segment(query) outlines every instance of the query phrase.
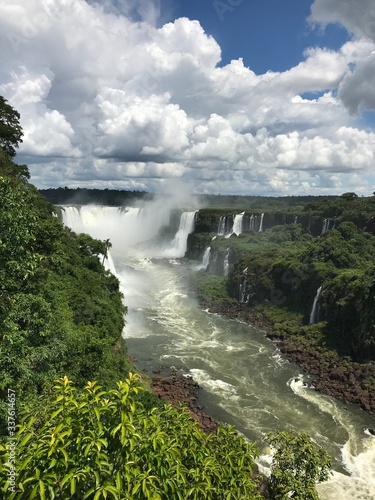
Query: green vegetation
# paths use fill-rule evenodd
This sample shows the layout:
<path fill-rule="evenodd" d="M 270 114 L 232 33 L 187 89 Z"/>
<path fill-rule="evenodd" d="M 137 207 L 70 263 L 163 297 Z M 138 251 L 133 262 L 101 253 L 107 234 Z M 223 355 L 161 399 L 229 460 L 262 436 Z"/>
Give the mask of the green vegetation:
<path fill-rule="evenodd" d="M 133 205 L 142 200 L 151 200 L 154 196 L 144 191 L 135 191 L 102 189 L 96 189 L 78 188 L 74 189 L 66 187 L 62 188 L 57 188 L 43 189 L 39 191 L 47 200 L 54 204 L 87 204 L 92 203 L 111 206 Z"/>
<path fill-rule="evenodd" d="M 10 106 L 2 96 L 0 96 L 0 148 L 9 158 L 13 158 L 16 153 L 16 149 L 22 141 L 22 129 L 19 123 L 20 114 Z"/>
<path fill-rule="evenodd" d="M 193 276 L 192 281 L 199 300 L 202 303 L 211 307 L 222 305 L 234 304 L 235 300 L 227 295 L 226 280 L 223 276 L 211 275 L 206 275 L 202 273 L 199 273 Z"/>
<path fill-rule="evenodd" d="M 52 216 L 53 208 L 40 197 L 34 187 L 21 180 L 0 176 L 0 194 L 3 204 L 0 216 L 0 229 L 1 233 L 0 252 L 1 264 L 0 273 L 1 287 L 0 324 L 1 346 L 0 368 L 1 380 L 0 390 L 3 399 L 7 387 L 12 387 L 17 393 L 22 404 L 32 404 L 40 394 L 48 388 L 54 378 L 67 374 L 75 378 L 78 384 L 83 385 L 88 378 L 98 377 L 105 386 L 112 384 L 127 371 L 125 344 L 120 335 L 124 325 L 124 310 L 116 278 L 102 268 L 99 256 L 106 250 L 103 242 L 93 240 L 87 235 L 77 236 L 62 225 L 57 217 Z"/>
<path fill-rule="evenodd" d="M 221 296 L 224 303 L 232 299 L 245 301 L 247 305 L 260 311 L 273 322 L 275 333 L 281 336 L 295 334 L 305 337 L 309 330 L 309 318 L 317 288 L 322 286 L 320 305 L 320 334 L 314 324 L 312 337 L 319 346 L 327 343 L 343 356 L 350 356 L 357 361 L 367 361 L 375 358 L 375 236 L 359 229 L 354 223 L 345 221 L 337 224 L 336 228 L 328 231 L 314 239 L 300 224 L 289 224 L 274 227 L 261 233 L 250 232 L 228 238 L 218 237 L 210 243 L 212 256 L 209 272 L 200 277 L 198 296 L 204 296 L 202 290 L 206 293 L 205 300 L 209 301 L 212 294 L 217 306 L 218 294 L 211 286 L 213 279 L 210 273 L 223 274 L 223 262 L 229 246 L 230 250 L 230 272 L 227 279 L 221 277 Z M 338 197 L 337 205 L 343 201 Z M 222 293 L 225 285 L 227 293 Z"/>
<path fill-rule="evenodd" d="M 111 242 L 95 240 L 85 234 L 77 235 L 62 225 L 55 213 L 57 209 L 42 197 L 29 182 L 28 167 L 13 163 L 15 150 L 22 137 L 18 114 L 1 97 L 0 102 L 0 389 L 0 491 L 10 499 L 78 499 L 170 500 L 203 499 L 232 500 L 261 498 L 255 467 L 256 447 L 247 443 L 232 427 L 222 425 L 214 435 L 203 434 L 183 409 L 173 409 L 142 389 L 138 377 L 131 374 L 124 341 L 121 336 L 126 310 L 122 303 L 118 280 L 102 266 L 102 262 Z M 303 465 L 298 470 L 309 478 L 305 499 L 315 499 L 312 481 L 321 479 L 324 475 L 311 473 L 311 460 L 316 470 L 324 471 L 327 462 L 306 445 Z M 286 463 L 274 470 L 280 484 L 291 485 L 285 498 L 296 484 L 290 482 L 290 469 L 294 469 L 298 449 L 284 454 Z M 213 275 L 209 284 L 202 285 L 202 294 L 211 294 L 220 302 L 227 292 L 225 279 Z M 13 443 L 17 442 L 16 457 L 6 431 L 17 429 Z M 16 394 L 16 412 L 12 411 Z"/>
<path fill-rule="evenodd" d="M 124 341 L 121 336 L 124 324 L 125 309 L 122 303 L 118 280 L 103 268 L 99 256 L 106 253 L 108 243 L 95 240 L 87 235 L 76 235 L 64 226 L 54 214 L 55 208 L 43 199 L 33 185 L 29 184 L 27 167 L 14 164 L 8 151 L 20 141 L 20 136 L 16 113 L 12 114 L 6 103 L 6 133 L 0 149 L 0 334 L 1 341 L 0 360 L 0 433 L 5 430 L 7 387 L 17 392 L 19 408 L 39 407 L 42 398 L 47 396 L 54 379 L 66 375 L 74 378 L 78 386 L 83 387 L 87 380 L 96 378 L 106 387 L 114 386 L 117 380 L 125 376 L 129 368 Z"/>
<path fill-rule="evenodd" d="M 273 456 L 272 471 L 268 484 L 269 493 L 272 500 L 283 500 L 287 498 L 292 498 L 298 500 L 303 500 L 307 499 L 318 500 L 318 496 L 316 490 L 316 483 L 329 479 L 331 462 L 326 452 L 321 448 L 316 447 L 305 433 L 298 434 L 291 432 L 266 433 L 266 438 L 275 451 Z"/>
<path fill-rule="evenodd" d="M 135 397 L 142 388 L 138 383 L 136 376 L 129 374 L 129 378 L 119 384 L 116 390 L 105 391 L 95 383 L 88 383 L 83 392 L 75 390 L 68 378 L 60 379 L 54 389 L 54 400 L 49 404 L 46 420 L 40 428 L 36 426 L 33 417 L 25 417 L 18 432 L 19 448 L 18 492 L 10 493 L 9 499 L 28 498 L 53 499 L 98 499 L 105 498 L 142 500 L 201 499 L 234 499 L 247 498 L 255 500 L 262 497 L 257 493 L 257 482 L 252 478 L 257 452 L 254 445 L 249 445 L 232 427 L 220 427 L 215 435 L 205 435 L 190 418 L 186 411 L 174 409 L 167 404 L 163 409 L 147 411 Z M 6 451 L 4 445 L 0 450 L 0 462 L 2 470 L 7 470 L 8 466 L 4 459 Z M 1 488 L 5 494 L 10 484 L 3 477 Z"/>

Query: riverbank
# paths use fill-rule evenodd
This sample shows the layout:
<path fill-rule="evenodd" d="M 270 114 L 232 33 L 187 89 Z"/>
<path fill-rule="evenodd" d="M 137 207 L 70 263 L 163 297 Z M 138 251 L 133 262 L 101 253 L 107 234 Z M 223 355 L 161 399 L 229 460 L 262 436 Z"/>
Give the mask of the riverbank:
<path fill-rule="evenodd" d="M 326 352 L 310 343 L 304 338 L 302 343 L 296 336 L 290 335 L 279 336 L 274 333 L 272 322 L 257 311 L 237 302 L 211 305 L 209 301 L 201 298 L 199 301 L 202 308 L 221 315 L 229 319 L 246 322 L 264 331 L 266 336 L 276 344 L 284 358 L 298 365 L 304 371 L 312 377 L 314 388 L 323 394 L 333 397 L 342 401 L 346 404 L 355 404 L 365 411 L 375 414 L 375 362 L 363 364 L 350 361 L 348 357 L 342 358 L 338 356 L 332 357 L 331 352 Z"/>
<path fill-rule="evenodd" d="M 151 386 L 154 393 L 159 397 L 165 400 L 173 406 L 177 407 L 181 405 L 186 407 L 192 419 L 196 421 L 204 432 L 213 433 L 217 430 L 218 424 L 211 416 L 205 413 L 203 408 L 197 403 L 200 387 L 198 383 L 190 376 L 184 376 L 181 372 L 163 367 L 162 369 L 153 371 L 155 373 L 151 377 Z M 167 372 L 162 375 L 155 375 L 159 371 Z"/>

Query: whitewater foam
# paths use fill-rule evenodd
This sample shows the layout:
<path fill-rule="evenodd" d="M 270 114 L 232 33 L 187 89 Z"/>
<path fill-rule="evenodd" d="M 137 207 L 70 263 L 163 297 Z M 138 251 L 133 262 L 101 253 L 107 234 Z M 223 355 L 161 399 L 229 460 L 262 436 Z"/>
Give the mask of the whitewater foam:
<path fill-rule="evenodd" d="M 348 475 L 335 471 L 330 479 L 317 487 L 321 497 L 327 500 L 333 499 L 348 500 L 365 500 L 375 498 L 375 437 L 371 435 L 367 436 L 362 429 L 357 429 L 347 413 L 337 402 L 319 394 L 305 383 L 301 374 L 299 377 L 290 380 L 288 384 L 295 394 L 303 398 L 319 408 L 319 410 L 330 415 L 337 425 L 346 430 L 348 438 L 344 445 L 340 446 L 342 458 L 342 464 Z"/>
<path fill-rule="evenodd" d="M 197 381 L 199 385 L 224 398 L 233 399 L 233 398 L 237 399 L 238 396 L 235 387 L 231 384 L 220 379 L 213 379 L 207 371 L 200 369 L 191 369 L 190 374 L 192 375 L 193 379 Z"/>

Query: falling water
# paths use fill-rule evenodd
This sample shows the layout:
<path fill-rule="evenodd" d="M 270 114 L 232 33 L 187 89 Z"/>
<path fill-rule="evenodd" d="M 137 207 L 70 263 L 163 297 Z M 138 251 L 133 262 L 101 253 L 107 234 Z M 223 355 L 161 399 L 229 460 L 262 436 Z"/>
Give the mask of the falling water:
<path fill-rule="evenodd" d="M 232 233 L 236 234 L 237 236 L 241 234 L 242 232 L 242 228 L 243 220 L 245 212 L 242 212 L 242 213 L 235 215 L 233 226 Z"/>
<path fill-rule="evenodd" d="M 205 251 L 203 256 L 202 263 L 200 267 L 200 269 L 202 269 L 206 270 L 209 264 L 211 251 L 211 247 L 209 245 Z"/>
<path fill-rule="evenodd" d="M 152 227 L 152 233 L 157 234 L 158 230 L 153 226 L 163 226 L 162 215 L 149 210 L 146 218 L 144 209 L 136 218 L 131 212 L 119 211 L 110 212 L 83 207 L 70 217 L 83 230 L 101 239 L 110 238 L 113 245 L 111 253 L 128 309 L 127 322 L 124 333 L 130 355 L 136 356 L 139 369 L 151 371 L 159 364 L 173 366 L 194 377 L 201 387 L 200 402 L 215 418 L 232 424 L 250 440 L 257 440 L 262 451 L 260 462 L 266 466 L 270 458 L 261 438 L 265 432 L 286 429 L 308 432 L 313 440 L 325 448 L 333 458 L 334 471 L 332 477 L 318 487 L 320 500 L 373 500 L 375 496 L 375 438 L 368 429 L 375 428 L 374 420 L 371 415 L 319 393 L 311 387 L 311 379 L 301 373 L 298 367 L 282 359 L 274 344 L 265 338 L 264 333 L 256 328 L 203 311 L 189 294 L 189 280 L 194 269 L 188 263 L 169 258 L 160 259 L 166 249 L 175 248 L 180 252 L 184 245 L 174 237 L 162 248 L 142 228 Z M 240 300 L 247 300 L 246 290 L 248 286 L 244 269 Z M 190 216 L 185 216 L 176 233 L 185 227 L 184 234 L 189 233 Z M 147 252 L 145 246 L 139 249 L 138 242 L 148 242 Z M 86 216 L 85 212 L 92 210 L 92 218 Z M 147 217 L 152 218 L 153 224 L 147 222 Z M 148 256 L 160 257 L 151 260 Z M 318 297 L 314 302 L 317 309 Z"/>
<path fill-rule="evenodd" d="M 329 230 L 330 223 L 330 219 L 326 218 L 325 220 L 324 218 L 321 234 L 323 234 L 327 231 Z"/>
<path fill-rule="evenodd" d="M 228 276 L 229 272 L 229 261 L 230 247 L 228 247 L 226 251 L 226 254 L 224 260 L 224 276 Z"/>
<path fill-rule="evenodd" d="M 184 212 L 181 216 L 180 221 L 180 225 L 177 233 L 174 239 L 171 244 L 171 246 L 163 251 L 163 257 L 170 257 L 179 258 L 184 256 L 186 252 L 187 246 L 187 236 L 194 231 L 195 217 L 195 211 L 193 212 Z"/>
<path fill-rule="evenodd" d="M 226 216 L 221 216 L 219 222 L 218 230 L 217 234 L 221 236 L 225 235 L 226 229 Z"/>
<path fill-rule="evenodd" d="M 254 231 L 255 227 L 255 220 L 254 215 L 251 215 L 250 220 L 250 225 L 249 229 L 250 231 Z"/>
<path fill-rule="evenodd" d="M 263 228 L 263 223 L 264 213 L 262 213 L 261 216 L 260 221 L 259 232 L 262 232 Z"/>
<path fill-rule="evenodd" d="M 319 301 L 322 288 L 322 286 L 320 286 L 317 291 L 314 299 L 312 308 L 311 310 L 309 324 L 314 324 L 318 322 L 319 320 Z"/>
<path fill-rule="evenodd" d="M 132 248 L 141 254 L 161 257 L 180 258 L 184 256 L 187 248 L 187 235 L 194 231 L 195 219 L 195 211 L 181 213 L 179 227 L 172 241 L 167 243 L 157 245 L 154 240 L 162 228 L 168 226 L 170 222 L 170 208 L 156 208 L 151 205 L 143 208 L 127 207 L 115 207 L 87 205 L 85 206 L 70 206 L 62 207 L 63 222 L 77 232 L 89 232 L 93 237 L 101 238 L 103 234 L 108 234 L 112 244 Z"/>

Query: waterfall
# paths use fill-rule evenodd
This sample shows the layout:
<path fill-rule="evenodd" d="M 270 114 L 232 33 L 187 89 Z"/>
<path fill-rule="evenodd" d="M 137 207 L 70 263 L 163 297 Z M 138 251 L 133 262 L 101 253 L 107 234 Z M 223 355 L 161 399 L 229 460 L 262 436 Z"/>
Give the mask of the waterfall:
<path fill-rule="evenodd" d="M 163 251 L 163 256 L 166 257 L 179 258 L 184 256 L 186 252 L 187 246 L 187 239 L 188 235 L 194 231 L 195 223 L 195 217 L 196 211 L 192 212 L 185 212 L 181 215 L 179 228 L 172 242 L 170 247 Z"/>
<path fill-rule="evenodd" d="M 233 234 L 235 234 L 238 236 L 242 233 L 243 229 L 243 220 L 245 212 L 241 212 L 243 213 L 237 214 L 235 215 L 233 223 L 233 226 L 231 230 L 225 237 L 228 238 Z"/>
<path fill-rule="evenodd" d="M 62 207 L 62 215 L 63 223 L 67 226 L 73 230 L 77 232 L 82 232 L 84 224 L 83 225 L 80 209 L 80 207 L 71 206 L 67 207 Z"/>
<path fill-rule="evenodd" d="M 298 220 L 298 216 L 295 216 L 294 220 L 294 224 L 297 224 Z"/>
<path fill-rule="evenodd" d="M 261 216 L 260 221 L 259 232 L 262 232 L 263 230 L 263 223 L 264 213 L 262 213 Z"/>
<path fill-rule="evenodd" d="M 226 216 L 221 216 L 219 221 L 218 232 L 217 234 L 221 236 L 225 235 L 226 229 Z"/>
<path fill-rule="evenodd" d="M 127 250 L 131 248 L 138 252 L 151 257 L 162 257 L 179 258 L 185 255 L 187 244 L 187 237 L 194 229 L 196 212 L 183 212 L 180 217 L 178 230 L 177 221 L 173 224 L 175 233 L 173 240 L 169 243 L 158 243 L 155 239 L 161 229 L 167 227 L 173 230 L 170 214 L 171 208 L 150 204 L 142 208 L 132 207 L 116 207 L 87 205 L 62 207 L 62 216 L 64 224 L 76 232 L 88 232 L 92 237 L 102 239 L 104 234 L 110 240 L 113 245 L 119 249 Z"/>
<path fill-rule="evenodd" d="M 105 268 L 105 269 L 109 270 L 112 274 L 116 275 L 116 270 L 114 262 L 111 254 L 109 250 L 107 252 L 107 256 L 108 257 L 104 258 L 104 255 L 100 254 L 99 257 L 100 261 L 102 261 Z"/>
<path fill-rule="evenodd" d="M 211 247 L 209 245 L 205 251 L 203 256 L 202 263 L 200 267 L 200 269 L 202 269 L 206 270 L 209 264 L 211 251 Z"/>
<path fill-rule="evenodd" d="M 330 220 L 329 218 L 325 218 L 327 219 L 324 219 L 322 229 L 321 234 L 324 234 L 327 230 L 328 232 L 330 224 Z"/>
<path fill-rule="evenodd" d="M 229 259 L 230 247 L 228 247 L 226 251 L 226 254 L 224 260 L 224 276 L 228 276 L 229 272 Z"/>
<path fill-rule="evenodd" d="M 241 213 L 236 215 L 234 219 L 234 221 L 232 233 L 235 233 L 237 236 L 241 234 L 242 232 L 242 227 L 243 219 L 245 212 L 243 212 Z"/>
<path fill-rule="evenodd" d="M 254 215 L 251 215 L 250 220 L 249 230 L 252 231 L 254 231 L 255 224 Z"/>
<path fill-rule="evenodd" d="M 248 268 L 244 268 L 242 275 L 240 276 L 239 289 L 239 301 L 242 303 L 247 303 L 249 299 L 249 294 L 247 294 L 247 278 Z"/>
<path fill-rule="evenodd" d="M 317 291 L 314 299 L 312 308 L 311 310 L 309 324 L 311 325 L 317 323 L 319 320 L 319 301 L 322 288 L 322 286 L 320 286 Z"/>
<path fill-rule="evenodd" d="M 219 222 L 218 230 L 217 235 L 220 236 L 225 236 L 227 239 L 233 232 L 233 225 L 234 227 L 233 215 L 229 214 L 230 215 L 221 216 Z"/>

